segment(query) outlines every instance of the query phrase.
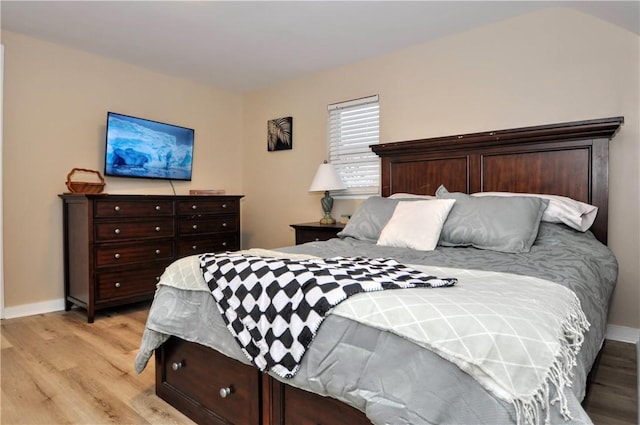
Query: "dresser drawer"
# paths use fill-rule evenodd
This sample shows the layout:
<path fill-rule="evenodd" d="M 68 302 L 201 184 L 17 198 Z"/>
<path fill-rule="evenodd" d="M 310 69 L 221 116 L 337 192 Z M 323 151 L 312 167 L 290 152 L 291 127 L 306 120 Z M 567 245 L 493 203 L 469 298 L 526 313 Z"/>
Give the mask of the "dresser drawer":
<path fill-rule="evenodd" d="M 196 216 L 180 217 L 178 223 L 178 235 L 190 235 L 210 233 L 221 232 L 234 232 L 238 230 L 238 221 L 237 216 L 202 216 L 198 215 Z"/>
<path fill-rule="evenodd" d="M 102 222 L 95 224 L 95 237 L 97 241 L 106 241 L 115 240 L 134 239 L 158 237 L 170 237 L 174 236 L 174 221 L 170 218 L 157 218 L 152 220 L 123 221 L 115 222 Z"/>
<path fill-rule="evenodd" d="M 96 267 L 118 265 L 149 261 L 171 259 L 174 255 L 174 245 L 173 240 L 156 240 L 150 241 L 114 244 L 105 244 L 99 245 L 96 249 Z"/>
<path fill-rule="evenodd" d="M 222 233 L 203 237 L 181 238 L 178 243 L 178 257 L 182 257 L 190 255 L 200 254 L 210 252 L 214 252 L 235 251 L 240 249 L 239 239 L 237 233 Z"/>
<path fill-rule="evenodd" d="M 259 411 L 260 389 L 260 372 L 253 367 L 243 364 L 197 344 L 172 338 L 162 346 L 165 368 L 162 372 L 164 384 L 176 389 L 184 394 L 194 402 L 199 404 L 212 412 L 221 419 L 219 423 L 228 423 L 240 425 L 256 424 L 260 423 Z"/>
<path fill-rule="evenodd" d="M 177 214 L 181 215 L 199 213 L 199 214 L 206 213 L 234 213 L 238 212 L 238 201 L 235 199 L 194 199 L 196 200 L 178 201 L 176 203 Z"/>
<path fill-rule="evenodd" d="M 107 200 L 95 200 L 94 209 L 94 215 L 96 218 L 111 217 L 137 217 L 166 216 L 173 216 L 173 202 L 170 200 L 118 200 L 111 199 Z"/>
<path fill-rule="evenodd" d="M 98 301 L 108 300 L 144 294 L 149 294 L 151 297 L 155 291 L 157 282 L 164 271 L 166 267 L 166 263 L 157 263 L 149 266 L 125 270 L 120 270 L 112 272 L 101 272 L 96 274 L 97 292 L 96 297 Z"/>

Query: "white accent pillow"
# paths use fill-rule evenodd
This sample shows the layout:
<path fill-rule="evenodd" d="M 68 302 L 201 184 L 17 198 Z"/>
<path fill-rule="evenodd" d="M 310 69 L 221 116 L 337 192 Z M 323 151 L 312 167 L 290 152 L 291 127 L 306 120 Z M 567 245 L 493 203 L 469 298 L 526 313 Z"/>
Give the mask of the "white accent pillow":
<path fill-rule="evenodd" d="M 556 195 L 519 193 L 503 192 L 479 192 L 471 195 L 476 197 L 489 196 L 526 196 L 537 197 L 549 200 L 549 203 L 542 216 L 542 221 L 553 223 L 563 223 L 574 229 L 584 232 L 588 230 L 592 225 L 596 217 L 598 210 L 596 206 L 590 205 L 567 197 Z"/>
<path fill-rule="evenodd" d="M 424 251 L 434 250 L 437 245 L 444 223 L 455 202 L 453 199 L 435 199 L 431 200 L 398 203 L 392 216 L 381 232 L 376 245 L 409 248 Z"/>

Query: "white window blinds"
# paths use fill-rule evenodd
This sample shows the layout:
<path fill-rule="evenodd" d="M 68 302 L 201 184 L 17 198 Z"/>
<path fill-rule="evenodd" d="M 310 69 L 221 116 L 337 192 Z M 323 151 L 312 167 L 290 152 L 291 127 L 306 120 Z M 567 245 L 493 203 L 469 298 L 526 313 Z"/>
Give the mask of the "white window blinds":
<path fill-rule="evenodd" d="M 379 104 L 378 95 L 369 97 L 328 105 L 328 141 L 329 161 L 336 169 L 347 189 L 334 194 L 334 196 L 371 195 L 379 193 L 380 164 L 379 157 L 372 152 L 369 146 L 379 142 Z"/>

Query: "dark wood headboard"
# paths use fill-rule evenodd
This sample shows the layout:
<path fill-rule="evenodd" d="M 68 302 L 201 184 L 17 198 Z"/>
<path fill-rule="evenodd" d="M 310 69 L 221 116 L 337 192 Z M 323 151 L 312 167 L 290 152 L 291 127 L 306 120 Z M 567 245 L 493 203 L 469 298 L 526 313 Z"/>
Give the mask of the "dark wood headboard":
<path fill-rule="evenodd" d="M 608 118 L 485 132 L 381 144 L 371 146 L 372 150 L 381 157 L 382 196 L 400 192 L 432 195 L 442 183 L 450 191 L 470 193 L 485 191 L 496 191 L 551 194 L 565 196 L 597 206 L 599 210 L 591 230 L 601 242 L 607 244 L 608 202 L 608 144 L 624 121 L 623 117 Z"/>

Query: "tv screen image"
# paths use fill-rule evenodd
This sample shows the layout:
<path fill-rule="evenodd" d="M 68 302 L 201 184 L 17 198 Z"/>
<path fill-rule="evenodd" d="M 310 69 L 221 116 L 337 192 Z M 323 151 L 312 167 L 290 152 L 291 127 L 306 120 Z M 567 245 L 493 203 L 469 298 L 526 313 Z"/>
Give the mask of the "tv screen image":
<path fill-rule="evenodd" d="M 120 114 L 108 112 L 107 122 L 105 158 L 105 175 L 116 176 L 150 178 L 176 180 L 191 180 L 192 174 L 194 135 L 193 129 Z"/>

